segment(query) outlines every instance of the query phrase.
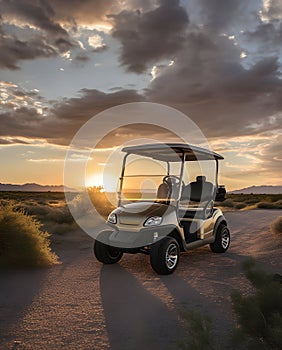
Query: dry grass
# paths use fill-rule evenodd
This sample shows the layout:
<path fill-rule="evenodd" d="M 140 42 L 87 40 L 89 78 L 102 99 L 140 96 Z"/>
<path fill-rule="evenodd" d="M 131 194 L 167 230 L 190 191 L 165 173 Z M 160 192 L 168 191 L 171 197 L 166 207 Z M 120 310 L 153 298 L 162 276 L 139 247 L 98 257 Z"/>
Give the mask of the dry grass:
<path fill-rule="evenodd" d="M 238 210 L 261 209 L 282 209 L 282 195 L 280 194 L 271 195 L 257 194 L 248 194 L 250 195 L 242 194 L 228 194 L 226 200 L 222 202 L 219 202 L 217 206 L 219 206 L 223 211 Z"/>
<path fill-rule="evenodd" d="M 49 234 L 41 230 L 41 224 L 31 216 L 26 214 L 22 209 L 18 209 L 15 203 L 11 201 L 6 201 L 5 203 L 0 205 L 0 265 L 8 265 L 33 266 L 37 267 L 50 266 L 59 262 L 56 255 L 52 252 L 50 247 Z"/>
<path fill-rule="evenodd" d="M 276 235 L 282 235 L 282 216 L 279 216 L 275 221 L 271 223 L 270 228 L 271 226 L 271 232 Z"/>
<path fill-rule="evenodd" d="M 46 192 L 42 193 L 36 192 L 0 192 L 0 200 L 4 205 L 8 201 L 13 200 L 16 205 L 17 209 L 22 209 L 26 213 L 34 217 L 41 222 L 43 230 L 45 230 L 52 234 L 60 234 L 71 231 L 77 228 L 77 227 L 69 211 L 65 200 L 64 193 L 60 192 Z"/>

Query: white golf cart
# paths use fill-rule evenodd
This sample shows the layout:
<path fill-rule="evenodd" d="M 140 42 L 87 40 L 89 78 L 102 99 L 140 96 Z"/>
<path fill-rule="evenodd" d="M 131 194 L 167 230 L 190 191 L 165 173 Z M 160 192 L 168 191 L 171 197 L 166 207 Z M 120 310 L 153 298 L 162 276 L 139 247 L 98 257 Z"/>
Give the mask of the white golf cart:
<path fill-rule="evenodd" d="M 118 262 L 124 253 L 142 253 L 150 255 L 151 266 L 159 274 L 172 274 L 178 265 L 180 251 L 187 251 L 208 244 L 213 252 L 222 253 L 228 249 L 230 242 L 230 233 L 225 219 L 220 209 L 213 206 L 218 190 L 218 160 L 223 159 L 220 155 L 209 150 L 187 144 L 179 144 L 175 143 L 165 144 L 159 143 L 136 146 L 131 146 L 123 148 L 124 155 L 118 193 L 118 207 L 109 215 L 106 229 L 99 233 L 94 243 L 94 254 L 99 261 L 105 264 L 110 264 Z"/>

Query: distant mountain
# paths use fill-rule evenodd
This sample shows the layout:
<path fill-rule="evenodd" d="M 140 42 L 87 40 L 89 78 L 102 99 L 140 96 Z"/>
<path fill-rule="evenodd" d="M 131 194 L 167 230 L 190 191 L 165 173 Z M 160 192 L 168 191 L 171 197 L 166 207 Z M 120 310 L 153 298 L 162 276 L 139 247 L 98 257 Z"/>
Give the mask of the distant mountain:
<path fill-rule="evenodd" d="M 56 186 L 58 185 L 41 185 L 34 183 L 27 183 L 22 185 L 12 184 L 4 184 L 0 183 L 0 191 L 14 191 L 33 192 L 64 192 L 64 186 L 62 185 Z M 72 192 L 76 190 L 69 188 L 68 187 L 68 191 Z"/>
<path fill-rule="evenodd" d="M 228 193 L 235 194 L 252 194 L 250 193 L 257 194 L 282 194 L 282 186 L 275 186 L 268 185 L 264 186 L 253 186 L 241 189 L 228 192 Z"/>

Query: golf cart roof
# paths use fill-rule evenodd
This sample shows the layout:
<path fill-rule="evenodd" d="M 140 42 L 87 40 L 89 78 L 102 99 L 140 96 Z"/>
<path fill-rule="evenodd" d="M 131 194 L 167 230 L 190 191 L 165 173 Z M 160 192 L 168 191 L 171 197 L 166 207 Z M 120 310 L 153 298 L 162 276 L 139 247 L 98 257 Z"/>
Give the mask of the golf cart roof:
<path fill-rule="evenodd" d="M 177 162 L 182 160 L 183 153 L 185 153 L 185 161 L 207 160 L 211 160 L 224 159 L 221 155 L 207 149 L 187 144 L 177 143 L 157 143 L 153 144 L 148 144 L 142 145 L 125 147 L 121 150 L 129 154 L 133 154 L 147 157 L 152 158 L 158 160 L 169 162 Z"/>

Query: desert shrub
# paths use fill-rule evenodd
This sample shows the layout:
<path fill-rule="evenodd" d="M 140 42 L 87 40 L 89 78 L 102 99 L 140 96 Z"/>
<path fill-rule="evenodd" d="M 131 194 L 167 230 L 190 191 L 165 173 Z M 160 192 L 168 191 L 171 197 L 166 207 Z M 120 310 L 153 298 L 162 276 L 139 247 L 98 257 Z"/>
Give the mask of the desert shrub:
<path fill-rule="evenodd" d="M 234 205 L 235 209 L 242 209 L 246 207 L 248 205 L 246 204 L 241 202 L 239 203 L 235 203 Z"/>
<path fill-rule="evenodd" d="M 21 209 L 17 209 L 15 203 L 11 202 L 8 202 L 0 204 L 0 265 L 7 265 L 34 266 L 38 267 L 49 266 L 58 262 L 57 256 L 52 252 L 50 247 L 49 234 L 41 230 L 41 224 Z"/>
<path fill-rule="evenodd" d="M 107 193 L 103 191 L 101 187 L 92 187 L 88 188 L 88 193 L 90 198 L 92 202 L 99 214 L 105 218 L 107 218 L 111 211 L 115 209 L 115 207 L 109 200 L 107 196 Z"/>
<path fill-rule="evenodd" d="M 187 311 L 183 311 L 179 313 L 181 317 L 187 325 L 188 329 L 187 336 L 183 340 L 179 342 L 179 347 L 183 349 L 194 350 L 211 350 L 215 348 L 212 337 L 212 323 L 211 318 L 207 315 L 200 313 L 202 312 L 193 311 L 189 312 Z"/>
<path fill-rule="evenodd" d="M 37 203 L 39 202 L 25 202 L 18 204 L 18 207 L 28 214 L 34 217 L 41 222 L 44 229 L 51 233 L 62 233 L 73 230 L 77 227 L 70 212 L 69 211 L 67 206 L 64 201 L 59 204 L 61 205 L 49 205 L 48 203 L 42 204 Z"/>
<path fill-rule="evenodd" d="M 282 200 L 277 200 L 279 201 L 274 202 L 275 205 L 278 209 L 282 209 Z"/>
<path fill-rule="evenodd" d="M 279 235 L 282 234 L 282 216 L 278 216 L 280 217 L 277 217 L 275 221 L 272 222 L 270 226 L 271 228 L 272 233 Z"/>
<path fill-rule="evenodd" d="M 255 289 L 254 295 L 243 296 L 240 292 L 232 292 L 232 298 L 233 308 L 237 316 L 238 322 L 238 327 L 235 332 L 234 343 L 236 349 L 271 349 L 275 350 L 281 349 L 282 339 L 282 285 L 280 279 L 274 277 L 256 268 L 253 261 L 249 260 L 243 266 L 246 277 L 251 283 Z"/>
<path fill-rule="evenodd" d="M 257 208 L 264 209 L 279 209 L 279 207 L 276 203 L 268 202 L 260 202 L 257 204 Z"/>
<path fill-rule="evenodd" d="M 233 200 L 229 199 L 224 200 L 223 203 L 222 201 L 220 205 L 223 207 L 227 207 L 232 208 L 234 207 L 234 203 Z"/>

